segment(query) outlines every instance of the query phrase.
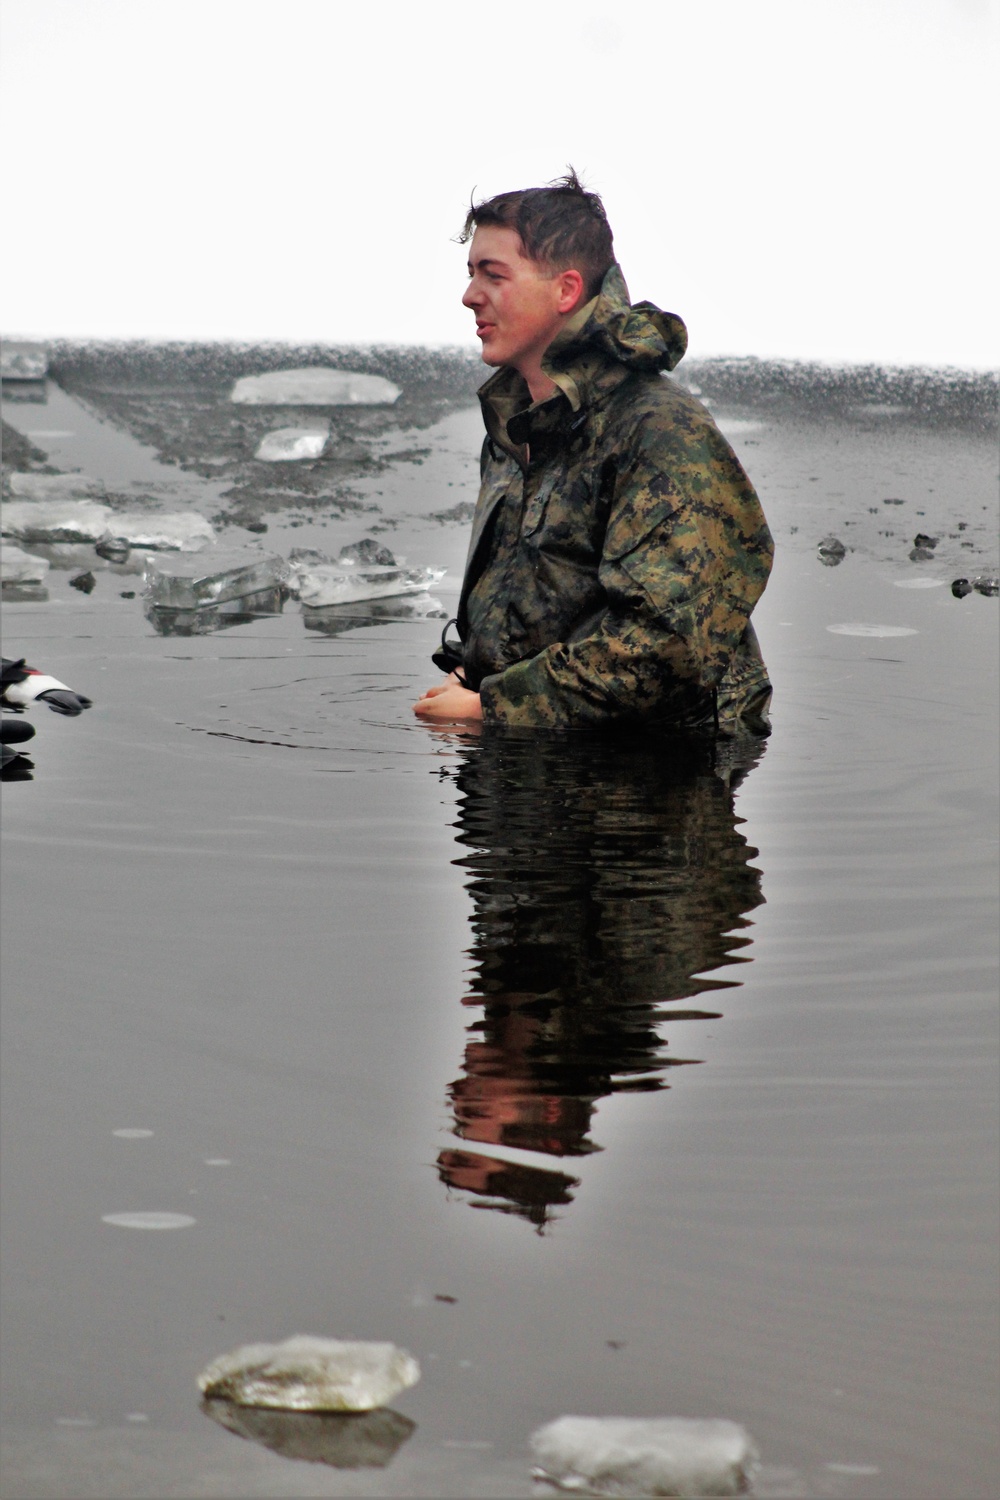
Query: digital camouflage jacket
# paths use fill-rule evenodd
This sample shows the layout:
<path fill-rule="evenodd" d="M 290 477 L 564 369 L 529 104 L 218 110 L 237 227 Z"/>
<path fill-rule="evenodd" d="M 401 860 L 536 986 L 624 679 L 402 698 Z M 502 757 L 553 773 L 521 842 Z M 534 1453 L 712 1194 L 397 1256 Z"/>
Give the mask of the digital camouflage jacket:
<path fill-rule="evenodd" d="M 548 349 L 542 368 L 559 393 L 534 405 L 522 376 L 505 366 L 479 390 L 487 433 L 482 456 L 482 480 L 457 620 L 462 647 L 444 646 L 434 658 L 445 669 L 460 666 L 469 687 L 480 692 L 484 721 L 524 727 L 588 727 L 618 721 L 766 735 L 770 685 L 749 618 L 768 578 L 774 546 L 756 494 L 734 453 L 701 403 L 662 372 L 675 367 L 688 339 L 682 320 L 643 301 L 632 308 L 620 269 L 611 267 L 597 296 L 573 317 Z"/>

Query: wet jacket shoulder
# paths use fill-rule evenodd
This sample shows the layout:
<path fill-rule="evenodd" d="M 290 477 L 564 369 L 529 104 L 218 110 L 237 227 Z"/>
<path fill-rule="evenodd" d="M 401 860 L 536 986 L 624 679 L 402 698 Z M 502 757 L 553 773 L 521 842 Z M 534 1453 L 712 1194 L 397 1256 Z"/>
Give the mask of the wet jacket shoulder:
<path fill-rule="evenodd" d="M 525 726 L 588 726 L 617 719 L 694 726 L 739 723 L 766 733 L 767 677 L 748 618 L 768 579 L 772 542 L 753 487 L 708 411 L 667 374 L 684 352 L 687 332 L 679 319 L 643 302 L 632 308 L 619 269 L 610 269 L 599 295 L 573 318 L 549 349 L 544 367 L 558 394 L 535 405 L 520 375 L 505 367 L 480 392 L 486 429 L 481 483 L 458 619 L 466 678 L 480 693 L 486 720 Z"/>

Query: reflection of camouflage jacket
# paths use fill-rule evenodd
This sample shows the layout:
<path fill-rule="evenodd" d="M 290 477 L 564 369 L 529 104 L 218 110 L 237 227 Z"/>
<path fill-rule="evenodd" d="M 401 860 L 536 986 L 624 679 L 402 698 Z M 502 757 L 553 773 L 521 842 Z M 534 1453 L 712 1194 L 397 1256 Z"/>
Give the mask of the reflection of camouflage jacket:
<path fill-rule="evenodd" d="M 674 367 L 687 345 L 682 321 L 644 302 L 630 309 L 626 285 L 616 265 L 606 275 L 600 295 L 577 313 L 548 349 L 543 369 L 560 390 L 550 399 L 532 405 L 525 381 L 511 368 L 502 368 L 479 391 L 487 430 L 480 491 L 458 617 L 462 663 L 469 686 L 480 691 L 485 721 L 528 727 L 589 726 L 620 719 L 687 726 L 766 732 L 770 688 L 749 616 L 768 578 L 773 544 L 755 493 L 733 452 L 700 402 L 659 372 Z M 444 666 L 456 664 L 445 652 L 436 658 Z"/>

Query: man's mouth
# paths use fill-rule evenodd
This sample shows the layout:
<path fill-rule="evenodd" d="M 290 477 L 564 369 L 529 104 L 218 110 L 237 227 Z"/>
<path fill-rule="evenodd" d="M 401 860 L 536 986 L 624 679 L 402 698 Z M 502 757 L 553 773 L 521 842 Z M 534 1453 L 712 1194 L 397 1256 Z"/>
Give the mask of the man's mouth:
<path fill-rule="evenodd" d="M 476 328 L 477 335 L 481 337 L 486 337 L 494 330 L 495 325 L 488 322 L 481 322 L 477 321 Z"/>

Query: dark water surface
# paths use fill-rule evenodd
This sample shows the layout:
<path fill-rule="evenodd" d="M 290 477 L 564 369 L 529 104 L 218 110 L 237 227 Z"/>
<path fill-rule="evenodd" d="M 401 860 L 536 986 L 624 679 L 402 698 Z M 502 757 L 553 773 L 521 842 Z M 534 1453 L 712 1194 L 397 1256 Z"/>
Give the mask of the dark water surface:
<path fill-rule="evenodd" d="M 75 722 L 36 712 L 35 780 L 5 785 L 3 1084 L 4 1478 L 5 1500 L 186 1496 L 529 1496 L 529 1432 L 558 1414 L 727 1416 L 745 1424 L 763 1451 L 759 1495 L 985 1500 L 997 1487 L 996 599 L 951 597 L 951 577 L 988 570 L 997 481 L 991 439 L 954 427 L 924 428 L 893 413 L 792 421 L 733 408 L 718 414 L 761 489 L 780 557 L 756 621 L 776 687 L 774 734 L 758 764 L 711 766 L 668 745 L 432 733 L 411 719 L 441 619 L 300 610 L 231 619 L 218 634 L 160 635 L 110 569 L 86 599 L 54 568 L 49 601 L 7 608 L 4 646 L 94 697 L 95 708 Z M 395 1340 L 419 1357 L 424 1375 L 379 1432 L 220 1426 L 198 1407 L 197 1372 L 224 1349 L 297 1333 Z M 467 531 L 429 518 L 474 493 L 478 414 L 460 409 L 420 435 L 429 452 L 360 483 L 411 563 L 448 565 L 440 607 L 454 606 Z M 366 517 L 316 509 L 269 513 L 267 546 L 339 545 L 363 533 Z M 120 1229 L 101 1216 L 145 1210 L 191 1216 L 195 1224 L 167 1232 Z M 71 430 L 72 399 L 61 395 L 58 422 L 39 405 L 4 412 L 22 430 Z M 838 568 L 821 566 L 815 542 L 832 530 L 853 548 Z M 941 535 L 934 561 L 908 560 L 915 531 Z M 130 439 L 108 430 L 108 464 L 128 465 Z M 890 636 L 831 633 L 858 623 L 913 631 Z M 96 468 L 61 437 L 58 464 Z"/>

